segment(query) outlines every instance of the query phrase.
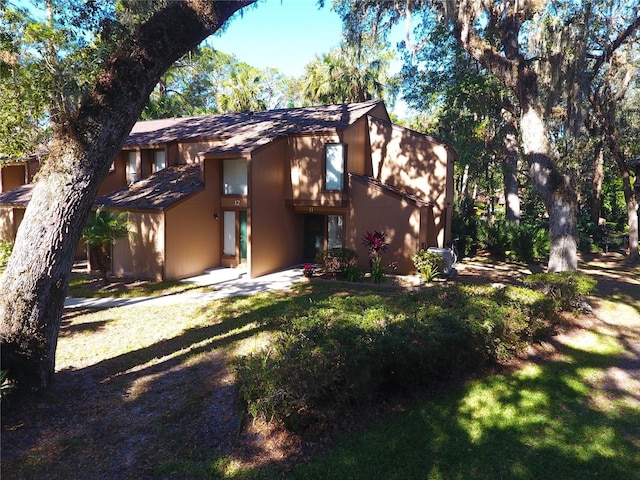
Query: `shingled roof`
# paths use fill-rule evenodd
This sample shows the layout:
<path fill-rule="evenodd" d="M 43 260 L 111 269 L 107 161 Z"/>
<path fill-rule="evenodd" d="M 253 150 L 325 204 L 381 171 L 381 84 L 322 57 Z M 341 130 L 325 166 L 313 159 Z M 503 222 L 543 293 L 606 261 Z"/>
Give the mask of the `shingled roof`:
<path fill-rule="evenodd" d="M 281 109 L 259 112 L 191 117 L 145 121 L 136 123 L 125 143 L 125 147 L 162 145 L 179 141 L 216 140 L 220 142 L 204 154 L 211 155 L 227 153 L 248 153 L 276 139 L 289 134 L 334 132 L 342 130 L 366 114 L 382 102 L 376 101 L 368 101 L 359 103 L 307 107 L 290 109 Z"/>
<path fill-rule="evenodd" d="M 162 210 L 198 191 L 204 187 L 200 165 L 196 163 L 170 166 L 142 180 L 102 196 L 95 200 L 94 205 L 122 209 L 145 209 Z"/>
<path fill-rule="evenodd" d="M 0 193 L 0 206 L 26 207 L 30 201 L 34 184 L 25 184 L 2 193 Z"/>

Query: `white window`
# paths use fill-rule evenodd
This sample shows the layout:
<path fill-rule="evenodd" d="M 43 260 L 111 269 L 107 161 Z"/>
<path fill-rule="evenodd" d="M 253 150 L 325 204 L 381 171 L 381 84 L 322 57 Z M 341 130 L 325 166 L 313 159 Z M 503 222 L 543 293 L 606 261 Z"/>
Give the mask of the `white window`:
<path fill-rule="evenodd" d="M 327 144 L 325 154 L 325 190 L 343 190 L 344 186 L 344 155 L 345 149 L 343 144 Z"/>
<path fill-rule="evenodd" d="M 329 249 L 343 246 L 343 215 L 328 215 L 327 223 L 328 229 L 328 233 L 327 246 Z"/>
<path fill-rule="evenodd" d="M 236 215 L 235 211 L 223 211 L 223 233 L 224 237 L 223 244 L 223 255 L 235 256 L 236 252 Z"/>
<path fill-rule="evenodd" d="M 128 184 L 132 184 L 138 180 L 138 175 L 137 160 L 138 154 L 134 151 L 132 152 L 128 152 L 127 171 L 127 176 Z"/>
<path fill-rule="evenodd" d="M 223 193 L 226 195 L 248 195 L 247 159 L 228 159 L 223 161 Z"/>
<path fill-rule="evenodd" d="M 154 173 L 166 168 L 166 154 L 164 150 L 155 150 L 154 153 L 154 169 L 153 171 Z"/>

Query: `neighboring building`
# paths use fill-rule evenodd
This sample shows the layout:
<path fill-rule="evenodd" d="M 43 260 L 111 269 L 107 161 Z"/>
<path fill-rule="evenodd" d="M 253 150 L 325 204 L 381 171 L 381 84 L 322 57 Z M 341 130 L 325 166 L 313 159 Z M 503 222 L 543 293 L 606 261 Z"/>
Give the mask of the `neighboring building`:
<path fill-rule="evenodd" d="M 0 240 L 14 242 L 18 227 L 23 219 L 24 213 L 31 197 L 31 193 L 34 183 L 28 183 L 13 188 L 8 191 L 0 193 Z M 4 165 L 0 170 L 4 170 Z"/>
<path fill-rule="evenodd" d="M 180 278 L 196 274 L 213 267 L 244 267 L 252 278 L 314 259 L 320 250 L 341 246 L 357 251 L 362 269 L 368 266 L 367 250 L 360 244 L 366 231 L 385 231 L 390 244 L 383 261 L 397 264 L 399 274 L 413 271 L 411 255 L 420 248 L 446 245 L 450 238 L 453 191 L 453 150 L 442 142 L 391 123 L 383 102 L 373 102 L 138 122 L 133 129 L 100 190 L 96 205 L 127 212 L 136 232 L 130 238 L 116 241 L 113 252 L 113 274 L 159 279 Z"/>

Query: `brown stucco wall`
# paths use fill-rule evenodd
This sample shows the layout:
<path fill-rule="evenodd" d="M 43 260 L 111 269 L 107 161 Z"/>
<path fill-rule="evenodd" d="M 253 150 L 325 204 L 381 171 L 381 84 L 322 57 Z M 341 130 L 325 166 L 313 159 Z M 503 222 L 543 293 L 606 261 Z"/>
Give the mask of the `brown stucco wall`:
<path fill-rule="evenodd" d="M 438 246 L 445 246 L 450 239 L 451 207 L 453 200 L 453 167 L 454 155 L 447 145 L 432 138 L 399 126 L 393 125 L 370 117 L 369 122 L 370 129 L 369 133 L 372 153 L 373 177 L 386 184 L 400 188 L 433 205 L 435 236 Z"/>
<path fill-rule="evenodd" d="M 19 208 L 8 206 L 0 206 L 0 240 L 11 242 L 14 242 L 17 230 L 23 218 L 25 210 L 24 208 Z"/>
<path fill-rule="evenodd" d="M 421 242 L 420 227 L 427 209 L 418 207 L 414 203 L 387 193 L 374 185 L 365 184 L 350 177 L 349 184 L 351 199 L 348 211 L 346 242 L 346 247 L 354 250 L 358 253 L 359 261 L 358 266 L 365 271 L 369 270 L 368 257 L 368 251 L 361 244 L 366 231 L 374 232 L 375 230 L 386 233 L 386 238 L 389 244 L 388 250 L 383 256 L 383 265 L 388 265 L 395 261 L 397 265 L 396 274 L 408 274 L 414 271 L 411 255 L 419 250 Z"/>
<path fill-rule="evenodd" d="M 368 113 L 369 116 L 377 118 L 387 122 L 391 121 L 388 113 L 384 104 L 385 103 L 379 103 L 371 110 Z"/>
<path fill-rule="evenodd" d="M 287 155 L 291 148 L 288 140 L 282 139 L 254 153 L 249 162 L 249 186 L 248 235 L 248 252 L 249 274 L 254 277 L 266 274 L 299 263 L 302 257 L 302 216 L 296 214 L 291 206 L 287 206 L 285 200 L 290 187 L 288 177 L 289 164 Z M 311 156 L 311 153 L 305 150 L 305 155 Z"/>
<path fill-rule="evenodd" d="M 203 141 L 199 142 L 191 142 L 179 143 L 177 147 L 178 151 L 178 158 L 180 159 L 178 163 L 199 163 L 200 159 L 199 154 L 212 148 L 220 142 L 218 141 Z"/>
<path fill-rule="evenodd" d="M 288 144 L 288 157 L 290 158 L 291 172 L 292 198 L 297 199 L 315 199 L 319 197 L 322 192 L 323 186 L 323 159 L 324 145 L 329 142 L 339 142 L 338 136 L 316 136 L 306 135 L 302 136 L 290 137 Z"/>
<path fill-rule="evenodd" d="M 208 175 L 205 189 L 192 195 L 183 201 L 167 209 L 165 213 L 166 236 L 165 253 L 166 258 L 165 273 L 165 279 L 181 278 L 202 274 L 206 269 L 220 265 L 220 220 L 216 221 L 214 217 L 219 199 L 219 176 L 213 163 L 209 161 L 205 165 Z"/>
<path fill-rule="evenodd" d="M 108 173 L 98 190 L 97 197 L 107 194 L 126 185 L 126 156 L 128 155 L 128 151 L 120 151 L 114 160 L 114 169 Z"/>
<path fill-rule="evenodd" d="M 366 161 L 369 157 L 368 134 L 368 124 L 365 116 L 344 130 L 342 135 L 343 141 L 347 146 L 347 164 L 346 168 L 347 172 L 355 173 L 361 175 L 371 175 L 370 162 Z"/>
<path fill-rule="evenodd" d="M 116 277 L 129 276 L 143 279 L 162 280 L 163 276 L 165 260 L 164 254 L 165 228 L 163 214 L 160 210 L 155 212 L 130 212 L 128 218 L 132 226 L 133 235 L 126 239 L 117 239 L 113 247 L 112 272 Z"/>
<path fill-rule="evenodd" d="M 8 191 L 24 184 L 25 184 L 27 172 L 25 164 L 17 164 L 15 165 L 7 165 L 0 167 L 0 193 Z"/>

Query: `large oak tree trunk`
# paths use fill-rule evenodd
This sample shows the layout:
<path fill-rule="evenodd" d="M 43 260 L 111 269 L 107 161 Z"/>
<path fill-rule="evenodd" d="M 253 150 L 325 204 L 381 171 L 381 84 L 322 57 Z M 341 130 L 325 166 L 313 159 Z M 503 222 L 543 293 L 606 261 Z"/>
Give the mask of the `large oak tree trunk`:
<path fill-rule="evenodd" d="M 232 14 L 256 0 L 217 2 L 193 0 L 182 2 L 169 2 L 168 6 L 155 14 L 129 37 L 105 64 L 92 92 L 82 99 L 78 109 L 64 117 L 54 125 L 50 157 L 42 170 L 17 235 L 14 250 L 0 283 L 0 332 L 2 369 L 7 369 L 23 391 L 33 391 L 50 386 L 54 372 L 56 347 L 62 311 L 74 255 L 89 211 L 99 186 L 163 72 L 175 61 L 224 24 Z"/>
<path fill-rule="evenodd" d="M 491 15 L 489 23 L 499 27 L 504 54 L 475 32 L 476 11 L 474 2 L 442 2 L 445 13 L 454 25 L 454 33 L 464 50 L 500 80 L 513 92 L 518 101 L 521 114 L 520 124 L 524 155 L 528 163 L 535 191 L 543 200 L 549 217 L 550 253 L 548 271 L 553 272 L 577 269 L 577 197 L 569 178 L 560 172 L 550 154 L 549 138 L 543 109 L 539 98 L 537 73 L 530 68 L 520 49 L 518 39 L 527 1 L 521 5 L 524 10 L 516 11 L 518 7 L 495 3 L 495 9 L 486 11 Z"/>

